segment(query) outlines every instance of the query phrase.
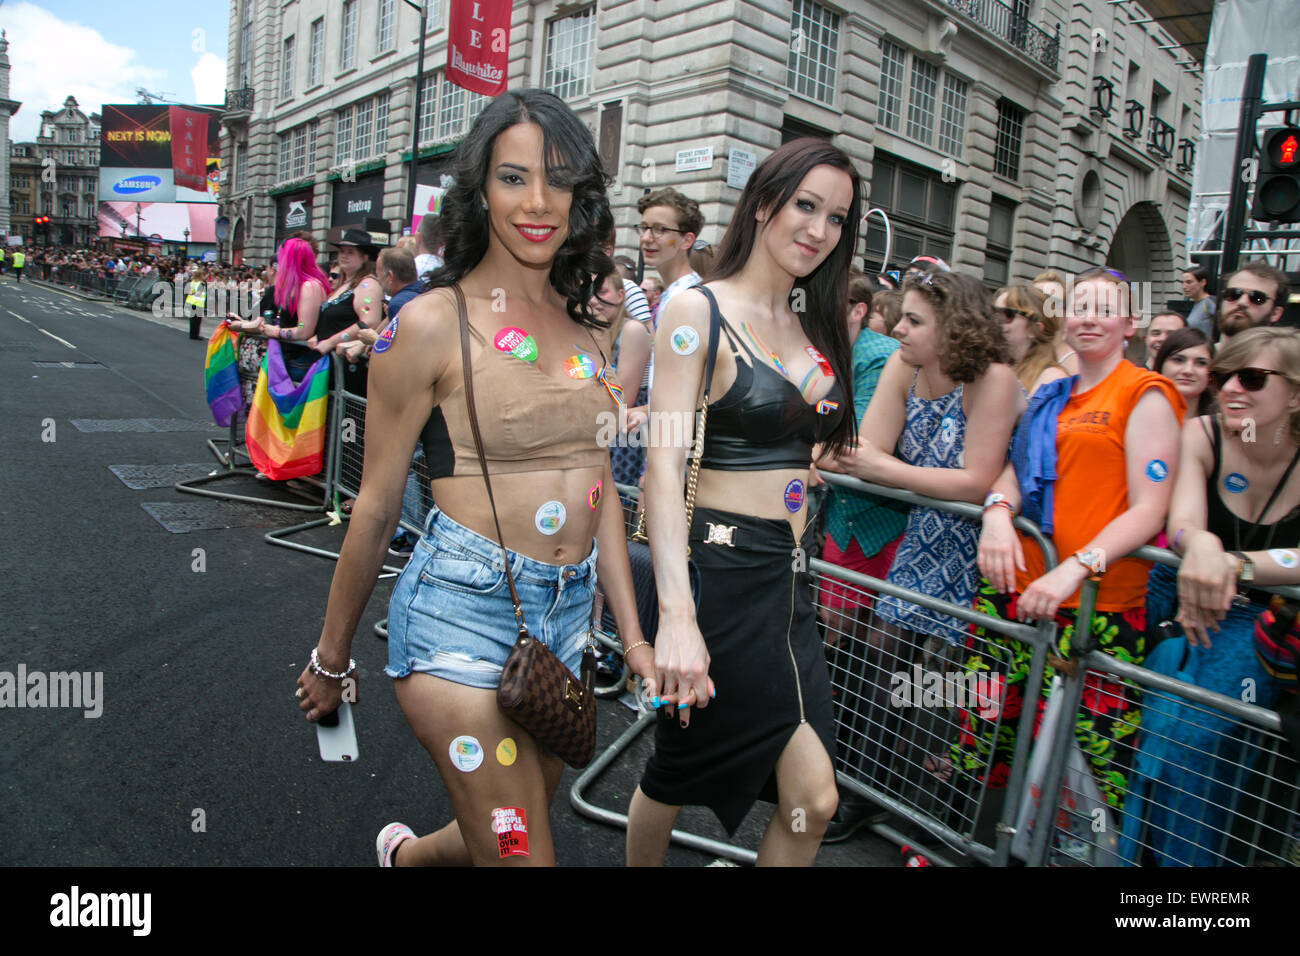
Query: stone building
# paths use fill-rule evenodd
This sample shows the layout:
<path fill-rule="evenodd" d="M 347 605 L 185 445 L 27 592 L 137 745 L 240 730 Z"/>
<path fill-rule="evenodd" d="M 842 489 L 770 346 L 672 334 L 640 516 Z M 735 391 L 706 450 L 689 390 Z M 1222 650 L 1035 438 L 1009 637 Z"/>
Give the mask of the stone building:
<path fill-rule="evenodd" d="M 24 243 L 62 245 L 87 248 L 96 242 L 100 117 L 96 112 L 88 115 L 81 111 L 74 96 L 67 96 L 60 111 L 43 111 L 36 142 L 12 143 L 7 151 L 11 180 L 9 194 L 13 233 L 24 237 Z M 34 228 L 34 216 L 50 216 L 50 225 Z"/>
<path fill-rule="evenodd" d="M 0 243 L 4 242 L 6 235 L 20 235 L 14 228 L 13 209 L 13 199 L 11 195 L 9 126 L 11 117 L 18 112 L 21 104 L 9 98 L 10 88 L 10 63 L 7 55 L 8 43 L 4 30 L 0 30 Z"/>
<path fill-rule="evenodd" d="M 539 0 L 513 4 L 508 84 L 555 90 L 588 122 L 611 172 L 620 251 L 635 251 L 635 202 L 645 188 L 672 185 L 702 203 L 705 240 L 718 242 L 740 194 L 745 170 L 790 137 L 826 135 L 854 158 L 870 188 L 870 204 L 889 215 L 893 231 L 892 266 L 927 251 L 996 285 L 1053 267 L 1067 272 L 1107 262 L 1137 280 L 1153 280 L 1156 301 L 1177 297 L 1176 267 L 1187 260 L 1184 236 L 1201 81 L 1194 62 L 1139 3 L 1098 0 L 847 0 L 834 4 L 805 0 L 601 0 L 596 5 Z M 366 218 L 384 218 L 395 234 L 405 225 L 419 18 L 401 0 L 299 0 L 283 5 L 262 0 L 232 0 L 224 160 L 230 170 L 234 249 L 264 261 L 292 227 L 318 233 Z M 435 185 L 483 99 L 444 81 L 447 4 L 436 0 L 431 8 L 420 137 L 419 182 Z M 866 267 L 880 269 L 885 236 L 875 216 L 863 227 Z"/>

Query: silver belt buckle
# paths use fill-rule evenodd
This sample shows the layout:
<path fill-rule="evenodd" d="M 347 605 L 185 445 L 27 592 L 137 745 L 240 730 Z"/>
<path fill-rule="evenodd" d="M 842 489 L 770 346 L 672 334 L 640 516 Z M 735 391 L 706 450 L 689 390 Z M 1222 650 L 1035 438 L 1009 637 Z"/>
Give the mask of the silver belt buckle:
<path fill-rule="evenodd" d="M 728 526 L 707 521 L 708 533 L 704 543 L 723 545 L 735 548 L 733 537 L 737 526 Z"/>

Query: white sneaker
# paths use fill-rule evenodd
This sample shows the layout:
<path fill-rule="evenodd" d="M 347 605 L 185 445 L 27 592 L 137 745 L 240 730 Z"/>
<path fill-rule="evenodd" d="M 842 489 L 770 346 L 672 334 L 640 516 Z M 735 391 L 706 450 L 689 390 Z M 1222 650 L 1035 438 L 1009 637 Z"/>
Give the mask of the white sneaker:
<path fill-rule="evenodd" d="M 393 860 L 397 847 L 406 840 L 415 838 L 413 831 L 403 823 L 396 822 L 386 825 L 379 833 L 376 840 L 376 849 L 379 867 L 390 867 L 394 865 Z"/>

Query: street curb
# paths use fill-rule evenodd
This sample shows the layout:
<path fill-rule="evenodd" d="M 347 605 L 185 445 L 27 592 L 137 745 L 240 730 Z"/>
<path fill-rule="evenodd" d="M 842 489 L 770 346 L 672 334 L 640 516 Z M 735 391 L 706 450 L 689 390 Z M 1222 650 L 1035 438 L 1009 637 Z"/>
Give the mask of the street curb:
<path fill-rule="evenodd" d="M 29 282 L 40 287 L 50 289 L 84 301 L 108 304 L 115 304 L 110 298 L 98 297 L 46 280 L 29 277 Z"/>
<path fill-rule="evenodd" d="M 185 333 L 188 337 L 188 319 L 171 317 L 161 318 L 154 315 L 151 310 L 139 310 L 130 308 L 106 298 L 96 298 L 45 280 L 32 280 L 36 286 L 83 301 L 110 307 L 125 315 L 140 318 L 148 322 Z M 206 341 L 221 319 L 214 317 L 204 317 L 203 322 L 209 326 L 200 330 L 200 340 Z"/>

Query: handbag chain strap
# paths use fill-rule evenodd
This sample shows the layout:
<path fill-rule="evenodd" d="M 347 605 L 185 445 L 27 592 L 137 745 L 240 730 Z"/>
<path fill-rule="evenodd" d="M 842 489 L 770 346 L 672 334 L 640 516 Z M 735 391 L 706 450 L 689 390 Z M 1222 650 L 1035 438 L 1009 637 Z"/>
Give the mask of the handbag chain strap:
<path fill-rule="evenodd" d="M 702 459 L 710 392 L 718 345 L 721 316 L 712 293 L 702 286 L 696 286 L 706 296 L 710 305 L 709 343 L 706 361 L 706 371 L 702 403 L 698 412 L 691 452 L 691 460 L 686 481 L 685 508 L 688 534 L 693 521 L 698 478 Z M 638 515 L 637 526 L 630 540 L 640 543 L 647 543 L 645 508 L 643 506 Z M 691 549 L 688 542 L 686 554 L 690 557 Z"/>
<path fill-rule="evenodd" d="M 505 546 L 493 495 L 476 413 L 473 391 L 470 353 L 468 316 L 466 300 L 458 283 L 451 286 L 457 300 L 461 345 L 464 389 L 471 427 L 480 464 L 492 511 L 498 539 L 501 548 L 505 571 L 516 618 L 519 638 L 530 639 L 524 619 L 521 605 L 514 582 L 509 555 Z"/>

